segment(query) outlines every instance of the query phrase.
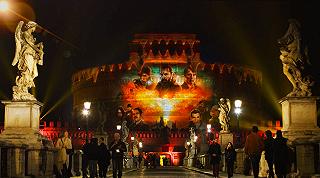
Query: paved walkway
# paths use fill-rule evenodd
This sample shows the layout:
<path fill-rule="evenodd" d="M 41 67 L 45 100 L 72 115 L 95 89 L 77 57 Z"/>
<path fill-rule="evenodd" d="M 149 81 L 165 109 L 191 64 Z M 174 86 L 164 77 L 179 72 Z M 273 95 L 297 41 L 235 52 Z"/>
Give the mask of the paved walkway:
<path fill-rule="evenodd" d="M 206 170 L 194 168 L 180 167 L 159 167 L 155 169 L 153 168 L 144 168 L 139 170 L 135 169 L 127 169 L 123 171 L 123 178 L 128 178 L 132 177 L 139 178 L 191 178 L 212 178 L 213 176 L 211 170 Z M 246 176 L 238 174 L 234 174 L 233 178 L 250 178 L 250 176 Z M 221 172 L 220 172 L 219 176 L 221 177 L 219 178 L 227 178 L 227 173 Z M 112 171 L 108 171 L 107 177 L 112 177 Z M 75 178 L 83 178 L 80 176 L 76 176 L 78 177 L 72 177 Z"/>
<path fill-rule="evenodd" d="M 204 174 L 209 175 L 212 177 L 213 175 L 212 170 L 208 170 L 202 169 L 193 168 L 183 167 L 186 169 L 194 171 L 200 173 Z M 249 178 L 254 176 L 247 176 L 240 174 L 235 174 L 234 173 L 233 178 Z M 219 177 L 223 178 L 227 178 L 228 177 L 226 172 L 219 172 Z"/>

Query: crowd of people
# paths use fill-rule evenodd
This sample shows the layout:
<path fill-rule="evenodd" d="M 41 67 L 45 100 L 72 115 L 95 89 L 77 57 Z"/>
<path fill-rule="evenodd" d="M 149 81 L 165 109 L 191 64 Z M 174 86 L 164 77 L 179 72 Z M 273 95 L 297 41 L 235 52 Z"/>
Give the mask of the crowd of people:
<path fill-rule="evenodd" d="M 265 151 L 265 159 L 269 168 L 268 173 L 268 178 L 274 178 L 275 174 L 279 178 L 284 178 L 290 171 L 292 160 L 292 150 L 287 145 L 287 139 L 282 136 L 282 133 L 279 129 L 275 134 L 277 138 L 273 138 L 272 132 L 269 130 L 265 131 L 265 135 L 264 139 L 258 135 L 258 126 L 253 126 L 250 134 L 247 136 L 244 148 L 244 152 L 247 158 L 244 164 L 244 173 L 249 176 L 249 167 L 251 167 L 254 177 L 258 178 L 260 161 L 262 152 Z M 124 154 L 127 150 L 125 143 L 122 141 L 119 133 L 115 133 L 113 143 L 112 141 L 108 147 L 103 137 L 99 138 L 93 138 L 85 143 L 82 149 L 83 153 L 82 158 L 82 169 L 83 177 L 90 177 L 92 178 L 97 177 L 106 178 L 108 169 L 112 161 L 113 178 L 121 178 L 122 174 Z M 69 162 L 69 158 L 73 151 L 72 144 L 67 131 L 65 131 L 57 140 L 55 146 L 58 150 L 57 154 L 58 154 L 55 165 L 57 177 L 70 177 L 71 170 Z M 136 168 L 141 168 L 143 161 L 145 168 L 155 168 L 160 165 L 160 160 L 162 159 L 164 166 L 170 166 L 170 159 L 165 157 L 161 158 L 160 157 L 159 153 L 149 153 L 145 155 L 141 154 L 134 157 L 134 164 Z M 219 177 L 220 164 L 222 157 L 222 150 L 217 138 L 211 138 L 211 143 L 208 150 L 209 159 L 212 166 L 214 177 Z M 233 145 L 230 141 L 224 149 L 224 155 L 226 168 L 228 177 L 233 177 L 234 168 L 234 164 L 236 160 L 236 152 Z"/>
<path fill-rule="evenodd" d="M 289 172 L 291 167 L 292 159 L 292 150 L 288 147 L 287 143 L 287 139 L 282 136 L 281 130 L 276 131 L 276 138 L 273 138 L 272 133 L 269 129 L 265 133 L 265 139 L 261 138 L 258 134 L 258 127 L 253 125 L 251 133 L 247 136 L 245 144 L 244 151 L 246 155 L 246 160 L 244 164 L 245 169 L 244 172 L 246 175 L 250 175 L 250 166 L 253 173 L 254 178 L 258 178 L 259 172 L 259 165 L 261 157 L 262 152 L 265 151 L 265 159 L 268 165 L 268 178 L 274 178 L 276 173 L 277 178 L 285 178 Z M 213 175 L 215 177 L 219 177 L 220 163 L 222 155 L 221 147 L 217 139 L 213 138 L 212 143 L 209 147 L 208 154 L 209 154 L 210 164 L 212 165 Z M 234 163 L 236 160 L 236 152 L 231 142 L 229 142 L 224 150 L 226 167 L 227 173 L 229 178 L 233 177 L 234 167 Z"/>

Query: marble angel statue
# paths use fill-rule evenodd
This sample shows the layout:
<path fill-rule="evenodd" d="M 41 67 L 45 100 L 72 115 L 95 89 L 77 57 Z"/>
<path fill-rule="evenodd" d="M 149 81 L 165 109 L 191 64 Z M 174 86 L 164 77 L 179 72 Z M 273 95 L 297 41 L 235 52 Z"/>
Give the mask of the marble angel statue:
<path fill-rule="evenodd" d="M 301 28 L 300 24 L 297 20 L 291 19 L 289 21 L 289 27 L 286 33 L 282 38 L 278 39 L 278 43 L 280 47 L 280 53 L 281 51 L 280 59 L 283 65 L 283 72 L 286 76 L 293 86 L 293 91 L 286 96 L 293 96 L 298 97 L 311 96 L 312 94 L 311 88 L 314 84 L 314 81 L 311 76 L 309 70 L 311 65 L 309 59 L 307 47 L 303 43 L 302 35 L 300 33 Z"/>
<path fill-rule="evenodd" d="M 17 86 L 13 86 L 13 100 L 19 101 L 28 100 L 37 100 L 34 96 L 28 92 L 28 88 L 35 87 L 34 80 L 38 75 L 37 65 L 43 65 L 43 55 L 44 55 L 42 42 L 36 44 L 36 40 L 32 34 L 35 30 L 37 26 L 36 22 L 29 21 L 24 25 L 24 21 L 20 21 L 16 27 L 15 36 L 16 47 L 15 56 L 12 62 L 12 65 L 17 67 L 19 71 L 15 82 Z"/>
<path fill-rule="evenodd" d="M 229 114 L 231 109 L 231 104 L 229 99 L 227 98 L 220 98 L 219 103 L 218 101 L 219 107 L 219 116 L 218 116 L 220 124 L 221 124 L 221 128 L 222 128 L 221 132 L 228 133 L 226 132 L 230 132 L 230 118 Z"/>

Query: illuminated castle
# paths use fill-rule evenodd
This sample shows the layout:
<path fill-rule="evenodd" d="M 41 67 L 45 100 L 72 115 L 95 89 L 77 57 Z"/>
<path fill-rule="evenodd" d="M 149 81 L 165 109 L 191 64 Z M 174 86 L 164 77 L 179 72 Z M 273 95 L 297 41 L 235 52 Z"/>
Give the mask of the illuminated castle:
<path fill-rule="evenodd" d="M 85 123 L 81 115 L 84 101 L 91 101 L 93 106 L 92 113 L 89 120 L 89 128 L 96 128 L 97 124 L 103 120 L 107 120 L 106 129 L 117 123 L 115 115 L 118 106 L 125 106 L 130 103 L 135 107 L 140 107 L 144 108 L 144 120 L 149 124 L 159 122 L 159 118 L 165 113 L 166 108 L 170 110 L 167 114 L 171 122 L 175 123 L 179 128 L 186 127 L 189 117 L 190 110 L 194 109 L 202 101 L 208 99 L 210 107 L 215 104 L 216 99 L 222 97 L 233 99 L 239 98 L 244 100 L 248 111 L 253 114 L 260 105 L 258 92 L 261 85 L 262 76 L 260 72 L 256 70 L 238 65 L 215 63 L 209 64 L 205 63 L 201 60 L 199 47 L 200 41 L 196 39 L 196 35 L 192 34 L 136 34 L 134 39 L 130 44 L 129 58 L 127 62 L 119 64 L 107 64 L 82 70 L 75 73 L 72 78 L 73 108 L 73 115 L 78 124 Z M 124 91 L 130 82 L 139 77 L 138 73 L 144 65 L 152 68 L 151 78 L 154 83 L 161 81 L 160 72 L 161 66 L 166 64 L 171 66 L 175 74 L 175 81 L 180 85 L 184 82 L 184 70 L 188 65 L 197 71 L 197 83 L 210 92 L 210 96 L 206 98 L 199 95 L 187 96 L 190 92 L 181 93 L 177 100 L 163 98 L 159 98 L 153 94 L 147 96 L 134 93 L 134 98 L 128 97 Z M 180 108 L 187 108 L 182 113 Z M 167 105 L 161 105 L 161 101 Z M 185 97 L 185 101 L 180 99 Z M 181 105 L 186 103 L 189 105 Z M 255 109 L 249 110 L 255 107 Z"/>

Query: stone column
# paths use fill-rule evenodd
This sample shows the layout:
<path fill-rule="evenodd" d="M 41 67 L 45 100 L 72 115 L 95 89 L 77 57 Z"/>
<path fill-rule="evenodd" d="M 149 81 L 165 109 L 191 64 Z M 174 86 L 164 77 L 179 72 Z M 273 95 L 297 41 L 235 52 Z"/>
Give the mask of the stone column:
<path fill-rule="evenodd" d="M 24 177 L 25 175 L 25 153 L 26 145 L 21 145 L 20 147 L 13 145 L 8 145 L 1 143 L 1 147 L 0 151 L 3 153 L 0 158 L 1 158 L 1 161 L 3 161 L 0 170 L 0 177 Z"/>
<path fill-rule="evenodd" d="M 296 163 L 297 172 L 298 176 L 310 176 L 315 173 L 315 161 L 320 159 L 318 153 L 316 153 L 315 146 L 320 143 L 320 130 L 317 125 L 317 108 L 316 101 L 320 98 L 316 97 L 284 97 L 280 102 L 282 106 L 283 125 L 283 129 L 284 137 L 288 138 L 288 144 L 296 149 Z"/>

